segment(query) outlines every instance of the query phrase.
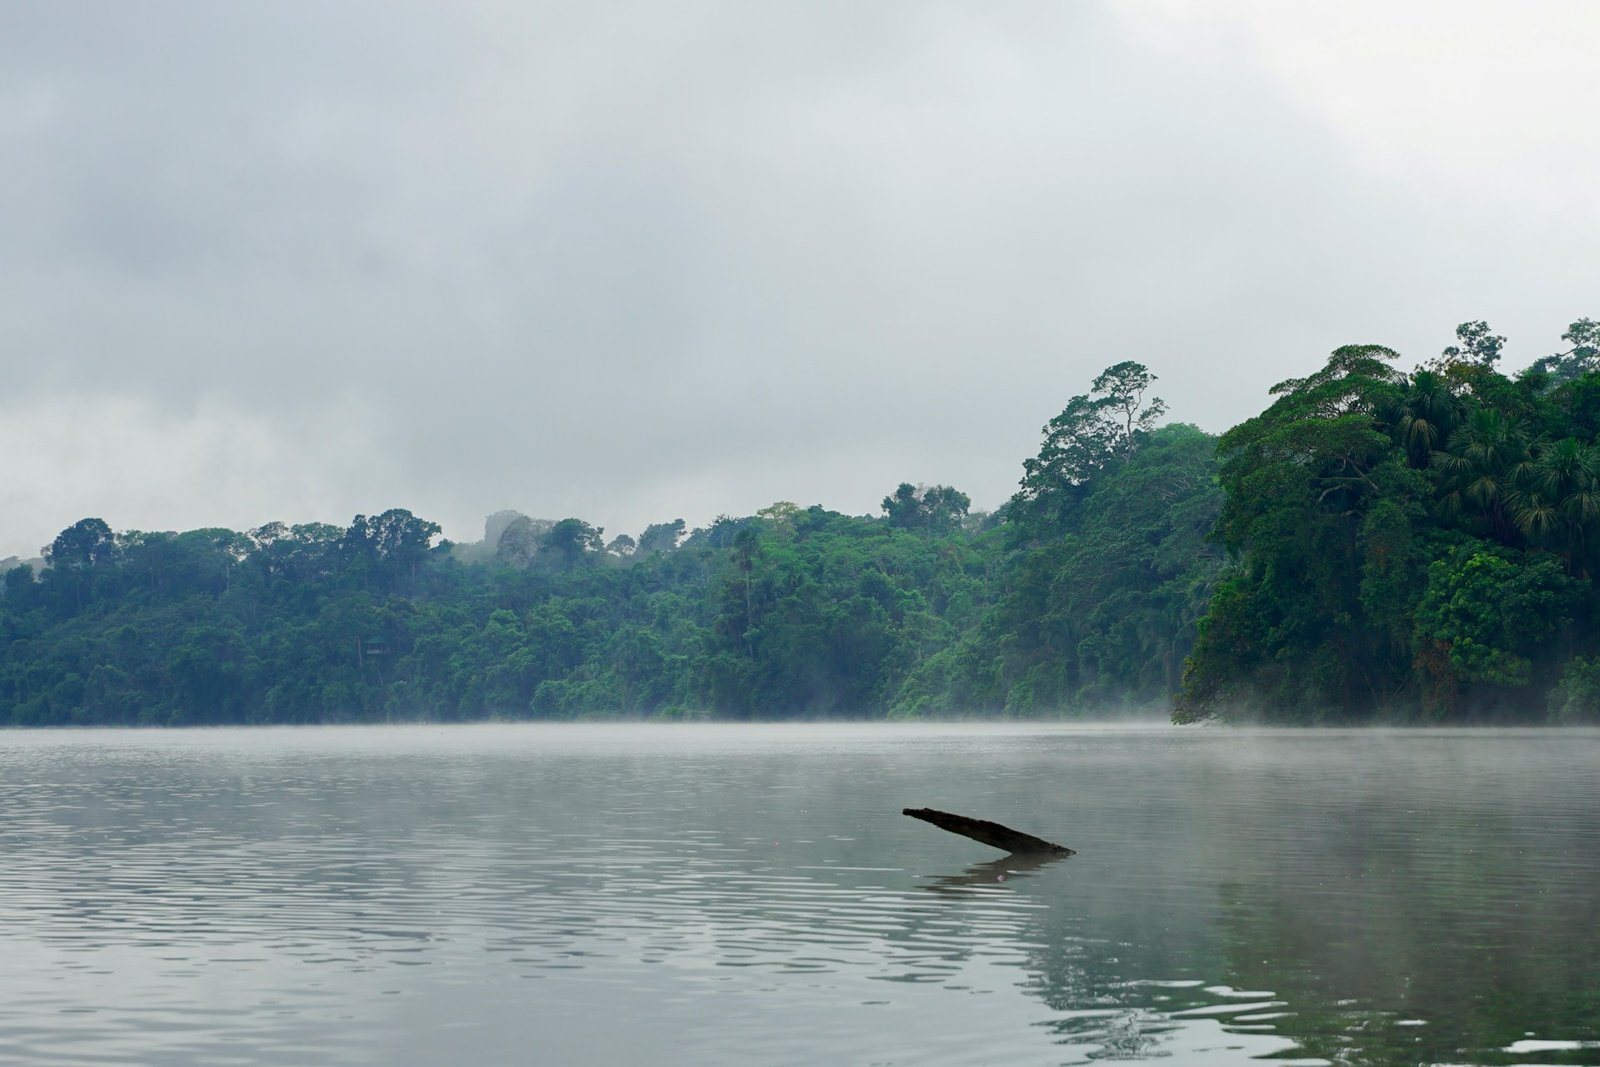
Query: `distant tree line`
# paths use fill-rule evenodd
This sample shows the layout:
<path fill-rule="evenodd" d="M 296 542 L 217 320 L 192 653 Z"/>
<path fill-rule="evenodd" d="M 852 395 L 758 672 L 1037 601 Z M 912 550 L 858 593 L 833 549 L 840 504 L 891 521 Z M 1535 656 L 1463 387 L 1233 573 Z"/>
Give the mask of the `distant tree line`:
<path fill-rule="evenodd" d="M 1582 319 L 1564 335 L 1569 346 L 1511 379 L 1495 369 L 1504 339 L 1471 322 L 1437 360 L 1409 375 L 1393 368 L 1394 353 L 1371 345 L 1340 348 L 1316 374 L 1278 384 L 1268 410 L 1217 438 L 1186 424 L 1163 424 L 1152 372 L 1134 361 L 1111 366 L 1049 423 L 1014 496 L 992 515 L 973 513 L 967 495 L 948 486 L 902 483 L 883 498 L 881 516 L 854 516 L 784 502 L 691 531 L 680 518 L 614 537 L 580 519 L 542 520 L 507 511 L 489 517 L 482 543 L 441 542 L 438 525 L 397 508 L 346 525 L 271 523 L 251 531 L 119 532 L 93 517 L 69 526 L 44 551 L 43 567 L 11 566 L 0 581 L 0 725 L 236 724 L 603 717 L 728 718 L 1084 715 L 1161 708 L 1184 722 L 1213 717 L 1270 721 L 1582 721 L 1600 714 L 1600 659 L 1593 578 L 1600 549 L 1600 326 Z"/>

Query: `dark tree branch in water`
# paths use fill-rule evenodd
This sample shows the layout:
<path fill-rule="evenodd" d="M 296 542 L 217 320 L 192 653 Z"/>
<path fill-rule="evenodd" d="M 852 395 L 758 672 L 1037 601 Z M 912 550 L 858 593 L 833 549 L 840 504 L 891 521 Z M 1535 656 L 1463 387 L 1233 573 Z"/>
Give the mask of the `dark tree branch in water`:
<path fill-rule="evenodd" d="M 902 814 L 930 823 L 940 828 L 1013 854 L 1073 855 L 1076 851 L 988 820 L 980 820 L 927 808 L 917 809 L 905 808 Z"/>

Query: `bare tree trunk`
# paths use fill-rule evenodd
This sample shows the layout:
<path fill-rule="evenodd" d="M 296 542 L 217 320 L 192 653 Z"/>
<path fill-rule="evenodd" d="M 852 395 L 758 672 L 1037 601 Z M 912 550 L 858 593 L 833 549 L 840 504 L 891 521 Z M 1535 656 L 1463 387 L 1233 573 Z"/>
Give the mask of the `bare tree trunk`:
<path fill-rule="evenodd" d="M 980 820 L 927 808 L 919 809 L 905 808 L 903 814 L 932 824 L 947 831 L 961 835 L 1012 854 L 1033 854 L 1074 855 L 1075 850 L 1010 828 L 992 821 Z"/>

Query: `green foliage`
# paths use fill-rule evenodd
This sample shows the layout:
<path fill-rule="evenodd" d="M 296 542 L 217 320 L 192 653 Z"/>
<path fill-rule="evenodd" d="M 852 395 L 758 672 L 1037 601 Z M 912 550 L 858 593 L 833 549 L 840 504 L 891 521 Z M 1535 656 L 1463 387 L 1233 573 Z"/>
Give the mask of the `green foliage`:
<path fill-rule="evenodd" d="M 1404 544 L 1413 501 L 1426 492 L 1426 484 L 1388 430 L 1381 413 L 1396 410 L 1402 397 L 1401 378 L 1387 363 L 1395 354 L 1378 346 L 1349 346 L 1335 351 L 1323 369 L 1307 378 L 1285 381 L 1272 390 L 1279 397 L 1266 412 L 1229 431 L 1219 440 L 1220 480 L 1226 494 L 1216 533 L 1234 561 L 1203 628 L 1187 673 L 1183 713 L 1194 718 L 1231 703 L 1253 703 L 1265 708 L 1293 706 L 1299 719 L 1345 713 L 1378 697 L 1371 665 L 1393 661 L 1393 636 L 1405 611 L 1399 604 L 1381 605 L 1389 618 L 1375 627 L 1362 600 L 1380 607 L 1394 550 Z M 1373 516 L 1375 505 L 1387 499 L 1396 506 Z"/>
<path fill-rule="evenodd" d="M 671 551 L 677 547 L 686 530 L 686 523 L 680 518 L 668 523 L 648 525 L 638 540 L 637 553 L 642 556 Z"/>
<path fill-rule="evenodd" d="M 603 529 L 594 527 L 577 518 L 566 518 L 555 523 L 539 542 L 539 553 L 541 558 L 549 561 L 549 565 L 561 569 L 567 569 L 595 562 L 596 558 L 604 549 Z"/>
<path fill-rule="evenodd" d="M 1221 437 L 1223 504 L 1216 537 L 1230 551 L 1230 564 L 1202 620 L 1177 711 L 1182 719 L 1255 716 L 1278 721 L 1351 720 L 1379 715 L 1461 719 L 1486 715 L 1529 719 L 1572 652 L 1597 652 L 1591 629 L 1595 531 L 1600 518 L 1600 461 L 1587 378 L 1539 371 L 1511 380 L 1494 370 L 1504 340 L 1476 321 L 1457 328 L 1460 343 L 1429 368 L 1404 376 L 1387 365 L 1394 353 L 1370 346 L 1339 348 L 1319 373 L 1278 385 L 1274 405 Z M 1566 336 L 1575 348 L 1559 358 L 1588 359 L 1589 320 L 1582 320 Z M 1580 694 L 1584 676 L 1575 668 L 1562 685 Z"/>
<path fill-rule="evenodd" d="M 107 566 L 116 560 L 117 546 L 113 533 L 103 519 L 86 517 L 60 533 L 44 551 L 44 558 L 52 567 L 65 570 Z"/>
<path fill-rule="evenodd" d="M 1064 410 L 1043 427 L 1044 441 L 1038 456 L 1026 460 L 1019 490 L 1007 504 L 1006 517 L 1015 538 L 1045 542 L 1076 525 L 1076 510 L 1091 492 L 1091 483 L 1114 464 L 1132 454 L 1142 435 L 1149 432 L 1166 407 L 1159 397 L 1144 401 L 1144 395 L 1157 378 L 1142 365 L 1128 360 L 1108 368 L 1093 381 L 1091 393 L 1070 398 Z"/>
<path fill-rule="evenodd" d="M 1535 362 L 1531 370 L 1555 384 L 1568 383 L 1582 376 L 1600 372 L 1600 323 L 1586 317 L 1571 324 L 1561 338 L 1571 346 Z"/>
<path fill-rule="evenodd" d="M 1560 680 L 1552 690 L 1549 702 L 1551 721 L 1568 724 L 1592 724 L 1600 722 L 1600 657 L 1575 657 L 1566 665 Z"/>
<path fill-rule="evenodd" d="M 94 523 L 78 524 L 63 538 L 63 562 L 36 581 L 26 567 L 9 572 L 0 602 L 0 721 L 14 724 L 320 722 L 499 717 L 883 715 L 911 667 L 975 621 L 993 551 L 958 526 L 902 530 L 883 522 L 792 506 L 764 509 L 762 518 L 726 519 L 690 539 L 695 546 L 672 547 L 683 524 L 667 524 L 645 539 L 652 552 L 601 551 L 599 530 L 577 519 L 549 524 L 528 566 L 510 565 L 505 553 L 465 566 L 430 544 L 438 528 L 401 510 L 355 519 L 347 529 L 269 524 L 245 535 L 219 531 L 114 536 Z M 942 514 L 960 513 L 961 494 L 949 490 Z M 522 524 L 512 518 L 498 535 L 501 547 Z"/>
<path fill-rule="evenodd" d="M 1487 322 L 1479 320 L 1458 325 L 1455 331 L 1459 344 L 1446 347 L 1442 353 L 1443 359 L 1450 362 L 1464 362 L 1491 369 L 1499 359 L 1506 341 L 1506 337 L 1492 334 Z"/>
<path fill-rule="evenodd" d="M 1176 690 L 1222 558 L 1207 539 L 1220 507 L 1214 439 L 1191 426 L 1173 425 L 1127 437 L 1123 454 L 1109 459 L 1077 487 L 1078 497 L 1070 522 L 1052 527 L 1033 515 L 1029 539 L 1013 545 L 998 575 L 1002 588 L 997 602 L 961 648 L 936 663 L 941 676 L 967 706 L 991 707 L 1011 714 L 1092 712 L 1164 704 Z M 918 676 L 917 685 L 927 687 L 928 676 Z"/>
<path fill-rule="evenodd" d="M 966 494 L 947 486 L 913 486 L 909 483 L 901 483 L 893 494 L 884 498 L 882 504 L 889 525 L 902 529 L 923 530 L 938 534 L 947 534 L 961 526 L 970 508 L 970 499 Z"/>
<path fill-rule="evenodd" d="M 1480 542 L 1459 543 L 1427 567 L 1427 583 L 1415 614 L 1416 647 L 1431 653 L 1418 660 L 1428 677 L 1431 710 L 1440 716 L 1454 710 L 1459 687 L 1474 684 L 1505 688 L 1527 686 L 1531 680 L 1534 657 L 1571 622 L 1581 594 L 1578 582 L 1568 578 L 1550 556 L 1532 556 Z"/>
<path fill-rule="evenodd" d="M 633 716 L 661 718 L 1016 714 L 1161 701 L 1174 689 L 1220 555 L 1204 540 L 1219 503 L 1212 438 L 1190 426 L 1153 427 L 1161 406 L 1141 401 L 1152 375 L 1130 362 L 1096 378 L 1094 408 L 1107 451 L 1082 471 L 1073 529 L 1034 524 L 1026 543 L 992 523 L 969 522 L 970 498 L 952 487 L 899 485 L 878 520 L 779 502 L 749 517 L 725 517 L 687 536 L 681 519 L 603 543 L 601 530 L 575 517 L 549 523 L 510 512 L 489 517 L 484 544 L 464 553 L 436 544 L 439 527 L 400 508 L 355 518 L 347 528 L 269 523 L 244 535 L 222 530 L 117 535 L 96 519 L 65 530 L 41 582 L 24 568 L 8 575 L 0 605 L 0 722 L 189 724 Z"/>
<path fill-rule="evenodd" d="M 681 518 L 612 539 L 576 516 L 553 522 L 505 511 L 489 517 L 482 544 L 451 547 L 435 524 L 397 507 L 341 526 L 271 522 L 251 531 L 117 532 L 93 517 L 65 529 L 45 551 L 45 568 L 12 567 L 0 583 L 0 724 L 57 725 L 344 722 L 629 716 L 661 719 L 1082 714 L 1174 704 L 1179 721 L 1251 717 L 1280 722 L 1500 716 L 1586 722 L 1600 716 L 1600 639 L 1593 631 L 1600 506 L 1600 326 L 1583 318 L 1563 335 L 1570 347 L 1511 380 L 1496 370 L 1504 339 L 1474 321 L 1430 368 L 1401 374 L 1388 348 L 1341 347 L 1313 374 L 1279 383 L 1267 410 L 1215 438 L 1190 425 L 1161 425 L 1152 372 L 1131 360 L 1110 367 L 1050 421 L 1012 499 L 994 516 L 971 515 L 969 497 L 950 486 L 898 484 L 875 519 L 782 502 L 690 532 Z"/>

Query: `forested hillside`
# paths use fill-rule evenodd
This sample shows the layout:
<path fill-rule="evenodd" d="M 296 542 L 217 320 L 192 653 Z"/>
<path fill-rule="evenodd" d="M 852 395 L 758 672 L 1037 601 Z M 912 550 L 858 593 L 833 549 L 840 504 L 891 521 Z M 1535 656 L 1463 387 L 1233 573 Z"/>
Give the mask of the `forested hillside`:
<path fill-rule="evenodd" d="M 1568 348 L 1512 378 L 1496 369 L 1503 339 L 1472 322 L 1437 361 L 1406 375 L 1379 346 L 1342 347 L 1314 374 L 1277 385 L 1271 407 L 1217 439 L 1188 424 L 1164 424 L 1150 371 L 1131 361 L 1109 368 L 1045 427 L 1040 453 L 1024 462 L 1019 491 L 993 515 L 971 513 L 968 496 L 949 486 L 898 485 L 871 517 L 782 503 L 689 532 L 680 519 L 612 538 L 577 517 L 548 522 L 509 512 L 490 517 L 482 543 L 442 543 L 437 525 L 398 508 L 339 527 L 316 523 L 165 533 L 114 530 L 94 517 L 73 524 L 44 549 L 45 567 L 13 566 L 0 588 L 0 725 L 277 723 L 602 717 L 729 718 L 1089 715 L 1175 709 L 1182 722 L 1214 717 L 1276 721 L 1582 721 L 1600 712 L 1600 659 L 1593 578 L 1600 548 L 1600 327 L 1583 319 L 1567 332 Z"/>

